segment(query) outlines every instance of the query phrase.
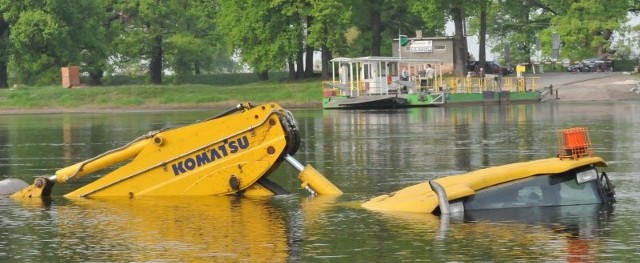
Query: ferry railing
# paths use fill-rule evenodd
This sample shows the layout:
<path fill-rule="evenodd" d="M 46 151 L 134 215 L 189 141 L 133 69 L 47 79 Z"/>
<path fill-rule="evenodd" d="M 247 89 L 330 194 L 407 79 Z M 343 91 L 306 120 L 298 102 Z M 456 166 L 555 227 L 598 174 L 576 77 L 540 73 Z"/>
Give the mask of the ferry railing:
<path fill-rule="evenodd" d="M 433 79 L 428 86 L 421 86 L 423 78 L 417 77 L 412 79 L 417 89 L 426 89 L 432 92 L 437 92 L 442 91 L 438 88 L 448 86 L 448 93 L 480 93 L 486 91 L 501 91 L 520 92 L 536 90 L 539 77 L 503 77 L 497 80 L 493 77 L 477 78 L 479 77 L 448 78 L 444 79 L 440 78 Z M 325 91 L 324 96 L 349 96 L 356 97 L 367 93 L 367 82 L 363 81 L 356 81 L 344 83 L 333 81 L 323 81 L 322 86 Z M 385 94 L 389 92 L 388 87 L 382 87 L 381 91 Z"/>
<path fill-rule="evenodd" d="M 475 77 L 465 77 L 463 78 L 446 78 L 445 80 L 441 80 L 439 87 L 443 87 L 442 82 L 446 83 L 450 93 L 480 93 L 486 91 L 493 91 L 497 92 L 499 91 L 522 92 L 535 90 L 537 88 L 537 84 L 539 77 L 502 77 L 497 79 L 493 77 L 487 77 L 483 78 Z"/>

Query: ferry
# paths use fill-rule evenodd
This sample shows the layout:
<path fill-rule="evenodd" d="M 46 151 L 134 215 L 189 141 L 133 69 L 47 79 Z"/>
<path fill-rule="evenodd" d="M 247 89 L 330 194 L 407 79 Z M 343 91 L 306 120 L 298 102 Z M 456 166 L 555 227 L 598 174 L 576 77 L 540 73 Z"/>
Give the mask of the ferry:
<path fill-rule="evenodd" d="M 332 79 L 322 83 L 323 89 L 323 109 L 367 109 L 446 106 L 477 104 L 535 103 L 541 100 L 541 92 L 536 86 L 537 77 L 506 77 L 501 75 L 483 74 L 479 76 L 470 73 L 464 78 L 449 77 L 451 72 L 445 72 L 442 60 L 430 59 L 412 59 L 393 57 L 370 56 L 354 58 L 340 57 L 331 60 L 332 74 Z"/>

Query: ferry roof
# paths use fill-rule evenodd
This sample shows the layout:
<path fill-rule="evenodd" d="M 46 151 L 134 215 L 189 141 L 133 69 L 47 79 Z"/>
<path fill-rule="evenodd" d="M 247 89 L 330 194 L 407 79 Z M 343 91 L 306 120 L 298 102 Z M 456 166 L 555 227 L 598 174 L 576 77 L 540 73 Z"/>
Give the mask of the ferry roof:
<path fill-rule="evenodd" d="M 452 40 L 453 38 L 453 36 L 443 36 L 441 37 L 407 37 L 408 40 L 414 40 L 418 41 L 429 40 Z M 400 39 L 398 38 L 393 38 L 393 40 L 397 42 Z"/>
<path fill-rule="evenodd" d="M 445 189 L 449 201 L 473 195 L 479 190 L 511 181 L 528 177 L 539 175 L 552 175 L 562 173 L 580 167 L 589 165 L 602 166 L 607 166 L 602 158 L 598 157 L 585 157 L 577 160 L 569 159 L 551 158 L 532 161 L 515 163 L 482 169 L 463 174 L 448 176 L 433 180 L 437 182 Z M 392 193 L 383 195 L 373 198 L 361 205 L 365 208 L 382 211 L 415 212 L 424 213 L 432 213 L 439 205 L 437 194 L 431 189 L 429 181 L 413 185 Z"/>
<path fill-rule="evenodd" d="M 394 62 L 411 64 L 428 63 L 433 63 L 442 62 L 442 60 L 434 59 L 413 59 L 396 57 L 374 56 L 369 56 L 365 57 L 361 57 L 353 58 L 341 57 L 335 58 L 330 61 L 335 62 L 342 62 L 346 63 L 361 62 Z"/>

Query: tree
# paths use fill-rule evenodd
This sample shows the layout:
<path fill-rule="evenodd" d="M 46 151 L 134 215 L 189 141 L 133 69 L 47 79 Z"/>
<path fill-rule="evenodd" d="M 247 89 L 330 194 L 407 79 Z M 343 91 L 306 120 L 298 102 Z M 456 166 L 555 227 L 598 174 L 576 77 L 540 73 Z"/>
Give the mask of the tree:
<path fill-rule="evenodd" d="M 455 29 L 453 38 L 454 60 L 454 74 L 458 76 L 463 76 L 465 72 L 467 48 L 464 26 L 464 22 L 466 17 L 466 9 L 469 7 L 467 2 L 462 0 L 449 0 L 423 1 L 415 0 L 411 2 L 412 9 L 420 14 L 428 27 L 433 28 L 439 27 L 444 28 L 445 22 L 448 20 L 453 20 Z"/>
<path fill-rule="evenodd" d="M 20 1 L 0 0 L 0 12 L 9 29 L 4 31 L 5 37 L 2 41 L 5 46 L 2 61 L 6 61 L 6 56 L 10 51 L 11 57 L 7 64 L 9 69 L 13 67 L 17 82 L 28 84 L 50 84 L 60 80 L 60 67 L 70 65 L 86 65 L 90 67 L 97 63 L 96 56 L 106 56 L 106 47 L 103 42 L 103 33 L 101 25 L 105 17 L 105 0 L 91 1 L 74 0 L 66 1 L 60 0 L 38 1 Z"/>
<path fill-rule="evenodd" d="M 479 7 L 480 11 L 479 18 L 479 26 L 478 35 L 479 49 L 478 60 L 480 68 L 484 68 L 486 60 L 486 42 L 487 26 L 486 22 L 487 12 L 487 0 L 479 0 Z"/>
<path fill-rule="evenodd" d="M 289 79 L 297 79 L 304 78 L 305 74 L 305 65 L 304 61 L 305 57 L 305 51 L 308 51 L 307 46 L 306 36 L 305 32 L 308 26 L 309 17 L 307 13 L 310 3 L 304 0 L 274 0 L 272 2 L 271 9 L 277 12 L 279 11 L 285 19 L 284 23 L 288 24 L 287 36 L 289 40 L 285 40 L 285 51 L 288 55 L 287 63 L 289 70 Z"/>
<path fill-rule="evenodd" d="M 182 19 L 177 20 L 175 32 L 168 36 L 166 43 L 166 57 L 171 69 L 173 70 L 175 83 L 185 83 L 189 75 L 196 74 L 200 74 L 202 70 L 211 71 L 214 67 L 213 62 L 214 58 L 221 54 L 221 45 L 220 36 L 215 25 L 216 5 L 209 1 L 183 1 L 177 13 L 183 13 Z M 222 52 L 226 57 L 230 57 L 224 52 Z M 230 65 L 227 61 L 225 64 Z"/>
<path fill-rule="evenodd" d="M 311 0 L 311 6 L 309 14 L 313 19 L 308 25 L 308 35 L 307 40 L 310 45 L 321 49 L 322 78 L 327 79 L 330 77 L 329 62 L 332 58 L 333 52 L 344 53 L 348 46 L 346 41 L 345 34 L 350 25 L 350 21 L 352 14 L 351 9 L 346 6 L 345 1 L 335 0 Z"/>
<path fill-rule="evenodd" d="M 613 32 L 621 29 L 628 19 L 626 14 L 631 7 L 629 2 L 622 1 L 592 0 L 590 1 L 581 1 L 567 4 L 560 6 L 561 10 L 556 9 L 553 1 L 544 1 L 549 9 L 558 10 L 556 15 L 551 18 L 549 27 L 542 31 L 543 39 L 546 43 L 550 43 L 550 36 L 553 31 L 557 32 L 560 36 L 563 43 L 561 50 L 562 56 L 574 59 L 582 59 L 594 56 L 602 56 L 608 53 L 611 45 Z"/>
<path fill-rule="evenodd" d="M 113 8 L 123 15 L 122 16 L 120 28 L 121 30 L 119 37 L 114 40 L 117 46 L 116 53 L 121 56 L 117 62 L 128 61 L 132 60 L 135 64 L 142 63 L 148 64 L 148 71 L 149 81 L 154 84 L 162 84 L 163 71 L 164 44 L 168 35 L 175 31 L 175 24 L 178 20 L 180 8 L 178 1 L 164 0 L 140 0 L 138 1 L 116 1 Z"/>
<path fill-rule="evenodd" d="M 601 0 L 579 1 L 533 0 L 494 2 L 490 4 L 488 19 L 492 22 L 488 29 L 489 34 L 495 37 L 493 42 L 494 50 L 504 50 L 508 45 L 512 57 L 516 61 L 524 62 L 530 59 L 536 38 L 540 39 L 543 55 L 551 57 L 552 51 L 551 46 L 553 32 L 559 33 L 563 44 L 560 53 L 561 57 L 570 58 L 576 60 L 590 57 L 603 55 L 607 53 L 612 41 L 612 33 L 621 29 L 622 25 L 627 21 L 626 14 L 633 9 L 635 1 L 613 1 Z"/>
<path fill-rule="evenodd" d="M 412 11 L 404 0 L 352 0 L 350 9 L 359 10 L 352 15 L 352 23 L 358 30 L 357 38 L 351 43 L 349 48 L 351 56 L 357 56 L 368 55 L 372 56 L 391 55 L 392 52 L 390 39 L 398 37 L 399 33 L 403 34 L 412 33 L 417 29 L 422 29 L 425 25 L 419 13 Z"/>
<path fill-rule="evenodd" d="M 112 27 L 117 28 L 118 34 L 114 39 L 112 49 L 112 62 L 116 68 L 128 70 L 131 74 L 138 74 L 138 67 L 143 66 L 150 82 L 154 84 L 162 84 L 165 71 L 174 75 L 174 83 L 185 83 L 190 75 L 205 72 L 231 72 L 235 70 L 235 64 L 223 48 L 221 35 L 215 22 L 218 6 L 216 2 L 210 1 L 188 0 L 158 0 L 120 1 L 114 0 L 111 9 Z"/>
<path fill-rule="evenodd" d="M 219 15 L 216 20 L 220 30 L 225 36 L 225 40 L 229 52 L 239 55 L 240 60 L 250 66 L 257 72 L 259 79 L 266 80 L 270 70 L 283 68 L 287 61 L 294 59 L 293 55 L 299 48 L 301 41 L 299 25 L 292 24 L 289 16 L 284 13 L 282 1 L 277 1 L 273 4 L 267 1 L 255 0 L 244 1 L 226 0 L 219 0 Z"/>

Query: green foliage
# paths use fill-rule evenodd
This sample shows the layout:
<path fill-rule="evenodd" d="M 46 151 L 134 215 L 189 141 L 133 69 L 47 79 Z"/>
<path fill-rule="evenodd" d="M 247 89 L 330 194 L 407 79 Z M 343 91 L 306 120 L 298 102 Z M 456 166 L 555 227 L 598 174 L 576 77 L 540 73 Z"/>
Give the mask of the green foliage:
<path fill-rule="evenodd" d="M 633 3 L 628 1 L 588 0 L 574 1 L 541 0 L 537 1 L 526 1 L 525 6 L 519 1 L 491 1 L 488 18 L 489 45 L 494 47 L 493 51 L 503 55 L 506 45 L 511 52 L 511 61 L 516 63 L 528 61 L 534 52 L 536 38 L 540 39 L 543 60 L 549 60 L 552 55 L 552 32 L 557 32 L 560 36 L 562 43 L 559 59 L 566 58 L 577 60 L 603 55 L 611 53 L 611 45 L 615 40 L 612 33 L 617 32 L 624 33 L 622 25 L 627 21 L 627 12 L 632 9 Z"/>
<path fill-rule="evenodd" d="M 348 1 L 332 0 L 310 0 L 310 6 L 308 15 L 313 18 L 307 26 L 308 30 L 307 40 L 309 44 L 317 48 L 326 48 L 337 54 L 345 54 L 348 50 L 348 45 L 346 35 L 348 30 L 351 25 L 352 9 L 348 4 Z"/>
<path fill-rule="evenodd" d="M 346 56 L 367 56 L 376 54 L 390 56 L 392 52 L 390 43 L 392 38 L 398 38 L 399 34 L 413 36 L 416 29 L 425 29 L 425 23 L 420 16 L 421 12 L 409 8 L 411 1 L 401 0 L 351 0 L 350 5 L 352 14 L 350 23 L 357 28 L 359 32 L 358 37 L 351 44 Z"/>
<path fill-rule="evenodd" d="M 214 21 L 217 10 L 215 2 L 209 1 L 144 0 L 140 1 L 115 1 L 113 6 L 115 14 L 122 14 L 116 25 L 119 29 L 120 33 L 113 43 L 113 53 L 118 55 L 111 58 L 115 67 L 113 71 L 133 75 L 137 75 L 145 72 L 163 75 L 166 70 L 175 74 L 174 83 L 182 83 L 190 75 L 205 72 L 215 72 L 232 71 L 235 65 L 221 47 L 221 36 Z M 158 59 L 162 60 L 159 68 L 153 68 L 153 62 Z M 148 65 L 148 68 L 140 68 L 140 65 Z"/>
<path fill-rule="evenodd" d="M 251 67 L 254 71 L 263 73 L 284 68 L 287 62 L 293 62 L 298 54 L 302 53 L 302 49 L 305 38 L 304 33 L 308 5 L 307 1 L 291 0 L 264 1 L 260 0 L 243 1 L 220 0 L 216 23 L 220 31 L 224 33 L 224 38 L 228 52 L 239 55 L 241 61 Z"/>
<path fill-rule="evenodd" d="M 475 31 L 480 4 L 487 3 L 488 45 L 500 54 L 509 46 L 512 62 L 525 62 L 533 55 L 536 38 L 541 40 L 543 57 L 551 57 L 551 33 L 558 32 L 563 42 L 561 58 L 579 59 L 614 53 L 619 57 L 629 57 L 634 43 L 623 42 L 615 38 L 639 29 L 622 27 L 630 10 L 638 10 L 638 1 L 582 0 L 530 0 L 520 1 L 476 0 L 439 0 L 435 1 L 413 0 L 221 0 L 211 1 L 189 0 L 28 0 L 22 1 L 0 0 L 0 70 L 7 66 L 9 71 L 0 73 L 0 81 L 9 77 L 11 84 L 44 85 L 60 83 L 60 67 L 77 64 L 90 79 L 84 79 L 90 83 L 98 82 L 105 75 L 104 83 L 115 83 L 123 75 L 133 78 L 147 73 L 155 81 L 160 77 L 174 83 L 191 83 L 201 75 L 236 72 L 248 69 L 261 73 L 279 72 L 293 63 L 300 63 L 305 46 L 324 51 L 326 56 L 364 56 L 376 54 L 391 55 L 390 39 L 397 38 L 399 33 L 412 37 L 415 29 L 422 29 L 425 36 L 442 36 L 445 23 L 453 19 L 454 10 L 461 10 L 465 21 L 472 21 L 467 33 Z"/>
<path fill-rule="evenodd" d="M 614 63 L 613 67 L 614 71 L 620 71 L 633 72 L 635 71 L 635 67 L 639 65 L 639 61 L 637 60 L 615 60 Z"/>
<path fill-rule="evenodd" d="M 440 36 L 444 30 L 446 22 L 450 19 L 450 1 L 432 1 L 411 0 L 409 3 L 410 8 L 415 12 L 421 16 L 424 22 L 425 29 L 433 33 L 440 32 Z"/>
<path fill-rule="evenodd" d="M 220 0 L 219 3 L 220 9 L 216 22 L 221 30 L 225 33 L 225 39 L 229 53 L 239 53 L 242 61 L 248 64 L 254 69 L 259 72 L 268 71 L 273 68 L 283 68 L 286 56 L 283 45 L 281 41 L 277 41 L 277 36 L 285 31 L 286 24 L 282 21 L 283 15 L 277 10 L 272 10 L 269 2 L 257 0 L 246 1 Z"/>
<path fill-rule="evenodd" d="M 13 109 L 100 108 L 120 109 L 125 108 L 152 108 L 156 107 L 169 108 L 180 108 L 213 107 L 221 105 L 234 105 L 239 102 L 246 101 L 257 103 L 275 101 L 285 104 L 294 105 L 320 106 L 321 91 L 319 79 L 315 78 L 300 82 L 263 81 L 237 85 L 204 85 L 200 84 L 180 85 L 135 85 L 79 88 L 66 89 L 59 86 L 33 87 L 22 87 L 14 89 L 0 89 L 0 109 Z"/>
<path fill-rule="evenodd" d="M 197 38 L 188 33 L 178 33 L 168 38 L 168 54 L 171 54 L 170 59 L 170 63 L 175 74 L 174 83 L 183 83 L 189 75 L 193 72 L 194 64 L 193 62 L 197 60 L 200 54 L 204 53 L 202 49 L 206 48 L 205 42 Z"/>
<path fill-rule="evenodd" d="M 253 83 L 259 81 L 256 74 L 252 73 L 234 73 L 232 74 L 208 74 L 190 75 L 182 81 L 182 84 L 193 84 L 214 85 L 218 85 L 222 86 L 227 85 L 240 85 Z M 140 75 L 136 76 L 124 75 L 114 75 L 105 77 L 104 82 L 103 80 L 104 85 L 112 86 L 131 85 L 142 85 L 146 83 L 146 78 Z M 272 80 L 278 81 L 285 80 L 288 76 L 286 72 L 271 72 L 270 75 Z M 175 83 L 173 74 L 165 77 L 169 83 Z"/>
<path fill-rule="evenodd" d="M 102 44 L 103 32 L 100 26 L 105 13 L 97 10 L 104 10 L 104 1 L 87 1 L 77 0 L 65 1 L 61 0 L 39 1 L 17 1 L 1 0 L 0 4 L 3 16 L 10 25 L 9 44 L 11 51 L 13 63 L 11 63 L 17 82 L 31 84 L 49 84 L 59 81 L 59 71 L 61 66 L 85 64 L 89 68 L 106 60 L 106 45 Z M 102 56 L 96 60 L 95 56 Z"/>
<path fill-rule="evenodd" d="M 615 31 L 621 29 L 621 26 L 628 20 L 626 15 L 629 8 L 628 2 L 624 1 L 591 0 L 569 3 L 561 6 L 563 12 L 551 18 L 550 26 L 542 31 L 544 36 L 543 41 L 550 43 L 550 34 L 554 31 L 560 34 L 563 45 L 561 48 L 561 56 L 575 60 L 604 55 L 610 47 L 612 34 Z M 549 48 L 544 50 L 549 53 Z M 551 4 L 556 2 L 548 1 Z"/>

